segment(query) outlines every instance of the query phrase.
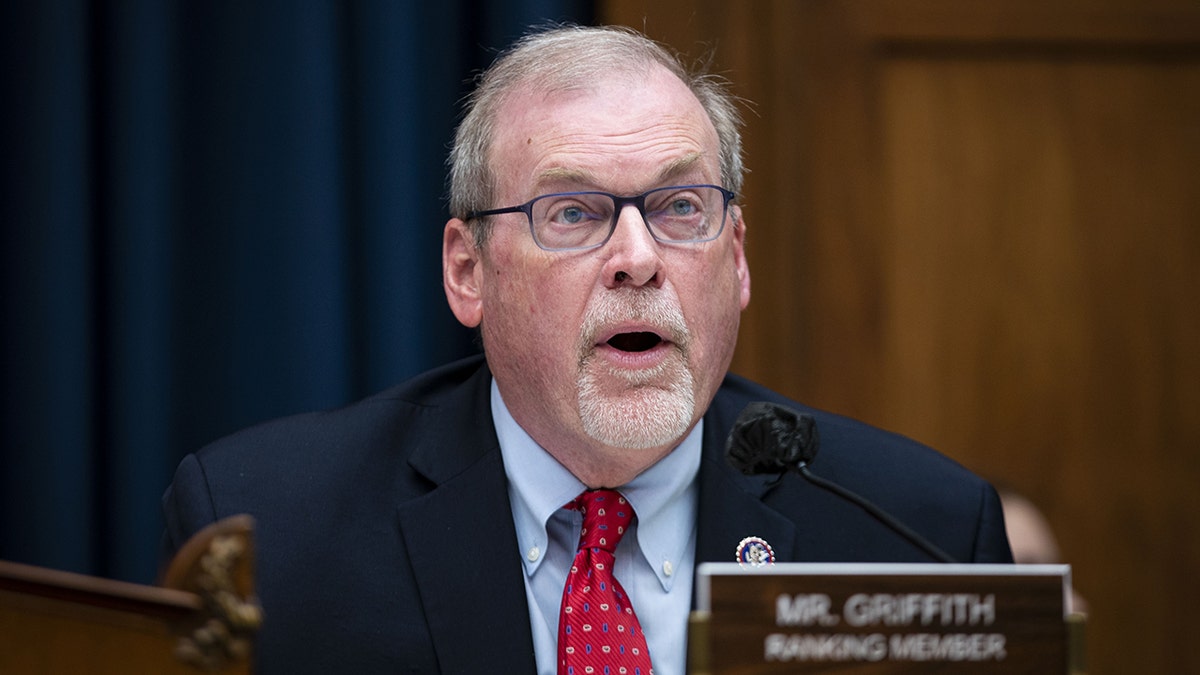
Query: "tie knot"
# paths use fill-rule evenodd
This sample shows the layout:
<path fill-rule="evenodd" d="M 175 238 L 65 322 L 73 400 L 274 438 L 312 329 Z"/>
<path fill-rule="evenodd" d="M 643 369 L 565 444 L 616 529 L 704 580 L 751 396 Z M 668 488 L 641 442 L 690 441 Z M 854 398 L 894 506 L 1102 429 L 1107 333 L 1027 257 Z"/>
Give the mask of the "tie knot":
<path fill-rule="evenodd" d="M 602 489 L 585 491 L 567 506 L 582 513 L 583 521 L 579 544 L 580 548 L 600 548 L 612 553 L 633 519 L 634 512 L 632 507 L 618 491 Z"/>

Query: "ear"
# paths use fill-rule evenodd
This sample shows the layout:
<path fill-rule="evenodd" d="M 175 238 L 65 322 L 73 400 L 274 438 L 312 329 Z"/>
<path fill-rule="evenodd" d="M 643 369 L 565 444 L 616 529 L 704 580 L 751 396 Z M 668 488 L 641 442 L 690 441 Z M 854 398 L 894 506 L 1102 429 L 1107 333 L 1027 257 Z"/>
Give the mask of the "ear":
<path fill-rule="evenodd" d="M 456 317 L 463 325 L 472 328 L 478 326 L 482 319 L 482 304 L 480 278 L 482 270 L 480 257 L 472 235 L 465 222 L 456 218 L 451 218 L 445 226 L 443 242 L 443 283 L 449 306 Z"/>
<path fill-rule="evenodd" d="M 741 208 L 737 205 L 733 205 L 734 229 L 735 263 L 741 287 L 740 306 L 743 311 L 749 305 L 751 285 L 749 265 L 745 254 L 745 245 L 746 227 Z"/>

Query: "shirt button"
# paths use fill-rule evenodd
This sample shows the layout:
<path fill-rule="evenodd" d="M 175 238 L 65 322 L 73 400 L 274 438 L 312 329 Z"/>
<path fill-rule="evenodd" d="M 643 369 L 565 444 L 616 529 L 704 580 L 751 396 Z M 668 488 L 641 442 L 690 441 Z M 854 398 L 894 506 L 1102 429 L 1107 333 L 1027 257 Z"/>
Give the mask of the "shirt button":
<path fill-rule="evenodd" d="M 662 566 L 664 575 L 668 577 L 672 576 L 673 572 L 673 564 L 669 561 L 664 561 Z"/>
<path fill-rule="evenodd" d="M 539 547 L 535 545 L 528 550 L 527 555 L 527 559 L 531 562 L 537 561 L 540 555 L 540 551 Z"/>

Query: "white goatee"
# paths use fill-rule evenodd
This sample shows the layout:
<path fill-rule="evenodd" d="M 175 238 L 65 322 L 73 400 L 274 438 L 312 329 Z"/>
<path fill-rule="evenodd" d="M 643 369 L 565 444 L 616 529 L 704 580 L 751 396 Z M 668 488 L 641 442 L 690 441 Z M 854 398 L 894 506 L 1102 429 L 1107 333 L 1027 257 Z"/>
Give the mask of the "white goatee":
<path fill-rule="evenodd" d="M 657 447 L 680 439 L 691 424 L 695 410 L 694 379 L 687 363 L 690 334 L 679 308 L 662 291 L 645 289 L 627 289 L 612 293 L 603 294 L 589 305 L 583 323 L 577 391 L 579 411 L 584 431 L 592 438 L 609 446 L 635 449 Z M 597 336 L 603 328 L 624 322 L 635 322 L 652 326 L 671 342 L 673 351 L 666 361 L 654 368 L 634 370 L 612 369 L 593 357 Z"/>

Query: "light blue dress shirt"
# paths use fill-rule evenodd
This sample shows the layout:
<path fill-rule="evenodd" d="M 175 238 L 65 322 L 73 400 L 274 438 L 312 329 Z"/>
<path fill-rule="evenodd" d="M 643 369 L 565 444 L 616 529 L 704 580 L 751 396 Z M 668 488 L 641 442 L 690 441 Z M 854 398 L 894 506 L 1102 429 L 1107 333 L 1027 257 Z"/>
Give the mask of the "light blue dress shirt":
<path fill-rule="evenodd" d="M 615 575 L 627 592 L 645 634 L 656 675 L 683 675 L 686 667 L 687 618 L 691 608 L 695 555 L 698 488 L 696 479 L 701 457 L 702 420 L 674 451 L 624 486 L 614 486 L 632 505 L 637 517 L 633 526 L 620 541 L 615 556 Z M 500 443 L 523 567 L 538 674 L 557 674 L 557 631 L 563 588 L 577 545 L 582 522 L 580 513 L 562 508 L 587 488 L 534 441 L 512 418 L 494 381 L 491 386 L 493 420 Z"/>

